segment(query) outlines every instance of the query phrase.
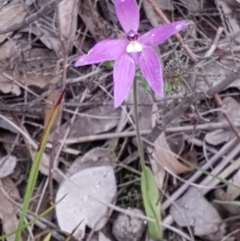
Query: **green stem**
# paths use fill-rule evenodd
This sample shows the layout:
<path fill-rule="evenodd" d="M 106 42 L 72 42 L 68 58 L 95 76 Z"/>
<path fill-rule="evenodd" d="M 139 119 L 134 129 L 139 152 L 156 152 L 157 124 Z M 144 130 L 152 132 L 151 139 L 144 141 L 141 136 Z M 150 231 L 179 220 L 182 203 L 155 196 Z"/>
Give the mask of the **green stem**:
<path fill-rule="evenodd" d="M 136 131 L 137 141 L 138 149 L 142 171 L 144 171 L 145 165 L 144 159 L 144 155 L 142 143 L 140 133 L 139 126 L 138 111 L 137 94 L 137 81 L 138 80 L 134 79 L 133 88 L 134 105 L 135 122 L 136 127 Z"/>

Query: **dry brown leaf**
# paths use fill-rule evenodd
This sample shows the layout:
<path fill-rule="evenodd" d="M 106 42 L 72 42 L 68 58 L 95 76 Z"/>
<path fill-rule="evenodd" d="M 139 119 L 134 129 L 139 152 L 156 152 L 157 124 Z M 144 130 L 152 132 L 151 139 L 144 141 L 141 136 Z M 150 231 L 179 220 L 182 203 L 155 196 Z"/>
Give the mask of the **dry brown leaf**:
<path fill-rule="evenodd" d="M 0 28 L 5 27 L 6 27 L 19 23 L 23 21 L 27 14 L 26 8 L 22 5 L 24 4 L 17 4 L 13 5 L 8 5 L 0 11 Z M 9 33 L 5 34 L 0 35 L 0 43 L 2 43 L 6 38 L 9 34 Z"/>
<path fill-rule="evenodd" d="M 162 133 L 157 139 L 154 143 L 155 148 L 153 153 L 159 166 L 161 166 L 159 168 L 167 169 L 168 170 L 175 174 L 180 174 L 188 171 L 192 169 L 181 163 L 177 160 L 176 155 L 169 147 L 168 142 L 167 144 L 166 138 L 164 133 Z"/>
<path fill-rule="evenodd" d="M 64 0 L 58 4 L 58 15 L 60 31 L 62 41 L 65 43 L 66 47 L 70 50 L 72 46 L 71 45 L 73 44 L 77 26 L 77 22 L 78 4 L 78 0 L 74 0 L 70 1 L 68 0 Z M 68 47 L 67 45 L 68 43 Z"/>
<path fill-rule="evenodd" d="M 6 234 L 12 232 L 16 230 L 18 226 L 18 220 L 16 216 L 17 208 L 10 200 L 9 197 L 10 199 L 14 200 L 20 199 L 20 196 L 16 187 L 14 183 L 10 178 L 7 177 L 0 180 L 0 187 L 1 185 L 0 192 L 0 204 L 1 202 L 0 209 L 0 217 L 2 221 L 3 229 L 3 230 Z M 15 235 L 9 237 L 5 240 L 10 241 L 14 241 L 15 239 Z"/>
<path fill-rule="evenodd" d="M 159 189 L 162 190 L 163 185 L 166 172 L 166 170 L 171 172 L 174 174 L 178 174 L 186 172 L 190 170 L 191 170 L 191 168 L 184 165 L 177 160 L 176 155 L 177 154 L 174 154 L 179 152 L 180 151 L 175 148 L 175 152 L 172 150 L 166 140 L 165 134 L 163 131 L 162 134 L 158 137 L 154 143 L 154 148 L 148 147 L 148 150 L 150 154 L 149 157 L 155 178 L 157 184 Z M 156 122 L 157 117 L 158 109 L 156 104 L 154 104 L 152 110 L 152 126 L 154 126 Z M 177 144 L 178 148 L 181 144 Z M 174 149 L 174 147 L 172 144 L 172 148 Z"/>
<path fill-rule="evenodd" d="M 225 224 L 223 223 L 221 218 L 213 206 L 204 198 L 199 190 L 195 187 L 191 187 L 187 192 L 170 207 L 170 213 L 177 224 L 182 227 L 191 226 L 194 228 L 194 234 L 197 236 L 206 237 L 208 240 L 217 241 L 221 240 L 224 236 L 225 230 Z"/>

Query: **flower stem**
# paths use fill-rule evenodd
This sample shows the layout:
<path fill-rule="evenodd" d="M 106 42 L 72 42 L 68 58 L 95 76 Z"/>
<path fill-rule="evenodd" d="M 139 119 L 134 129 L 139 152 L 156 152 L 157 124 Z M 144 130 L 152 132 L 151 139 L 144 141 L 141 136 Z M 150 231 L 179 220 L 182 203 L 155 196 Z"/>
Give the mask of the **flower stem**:
<path fill-rule="evenodd" d="M 134 79 L 133 88 L 134 105 L 135 122 L 136 128 L 137 143 L 138 149 L 140 160 L 140 162 L 142 170 L 143 171 L 145 166 L 144 155 L 142 143 L 140 133 L 139 126 L 138 111 L 137 94 L 137 81 L 138 80 Z"/>

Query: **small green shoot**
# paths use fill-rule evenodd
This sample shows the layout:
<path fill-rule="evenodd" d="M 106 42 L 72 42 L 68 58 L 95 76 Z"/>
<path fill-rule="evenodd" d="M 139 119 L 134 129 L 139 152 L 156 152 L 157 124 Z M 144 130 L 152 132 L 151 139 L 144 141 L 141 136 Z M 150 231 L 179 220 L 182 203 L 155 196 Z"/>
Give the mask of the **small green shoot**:
<path fill-rule="evenodd" d="M 226 201 L 216 200 L 212 200 L 216 203 L 225 204 L 231 205 L 240 206 L 240 201 Z"/>
<path fill-rule="evenodd" d="M 103 63 L 102 66 L 108 69 L 112 69 L 114 66 L 114 61 L 107 61 Z"/>
<path fill-rule="evenodd" d="M 139 78 L 141 85 L 145 92 L 145 93 L 149 93 L 150 89 L 148 84 L 146 80 L 144 80 L 146 79 L 142 77 L 140 78 Z"/>
<path fill-rule="evenodd" d="M 167 84 L 164 89 L 164 93 L 169 94 L 171 93 L 173 89 L 171 84 Z"/>
<path fill-rule="evenodd" d="M 29 206 L 34 189 L 37 179 L 42 156 L 44 152 L 46 145 L 48 136 L 50 132 L 52 126 L 59 110 L 61 102 L 64 97 L 64 95 L 65 91 L 63 91 L 56 105 L 52 108 L 50 116 L 50 118 L 44 131 L 41 138 L 38 149 L 33 161 L 29 176 L 23 204 L 22 209 L 22 211 L 19 219 L 18 228 L 17 233 L 16 231 L 15 241 L 20 241 L 21 239 L 21 235 L 24 228 L 24 220 L 26 216 Z"/>
<path fill-rule="evenodd" d="M 51 233 L 48 233 L 48 234 L 43 241 L 50 241 L 51 237 Z"/>

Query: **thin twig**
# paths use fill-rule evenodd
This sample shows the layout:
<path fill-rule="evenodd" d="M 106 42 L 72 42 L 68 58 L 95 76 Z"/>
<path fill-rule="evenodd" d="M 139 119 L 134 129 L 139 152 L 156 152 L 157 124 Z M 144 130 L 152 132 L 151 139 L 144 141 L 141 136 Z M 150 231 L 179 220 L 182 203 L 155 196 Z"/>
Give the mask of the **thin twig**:
<path fill-rule="evenodd" d="M 62 142 L 66 145 L 88 142 L 96 141 L 109 139 L 118 138 L 135 137 L 136 135 L 136 131 L 125 131 L 123 132 L 118 132 L 102 134 L 86 136 L 74 138 L 69 138 L 64 141 L 60 140 Z M 172 127 L 166 128 L 165 132 L 169 133 L 184 132 L 195 130 L 207 130 L 224 129 L 228 129 L 230 128 L 228 123 L 224 123 L 218 122 L 220 123 L 211 123 L 195 125 L 184 126 L 176 127 Z M 151 133 L 151 130 L 143 130 L 139 132 L 142 135 L 147 135 Z M 236 125 L 239 126 L 240 128 L 240 125 Z"/>
<path fill-rule="evenodd" d="M 219 40 L 223 31 L 223 27 L 219 27 L 213 42 L 209 50 L 208 50 L 204 56 L 204 57 L 208 58 L 208 57 L 212 56 L 212 55 L 217 47 L 218 45 Z"/>

